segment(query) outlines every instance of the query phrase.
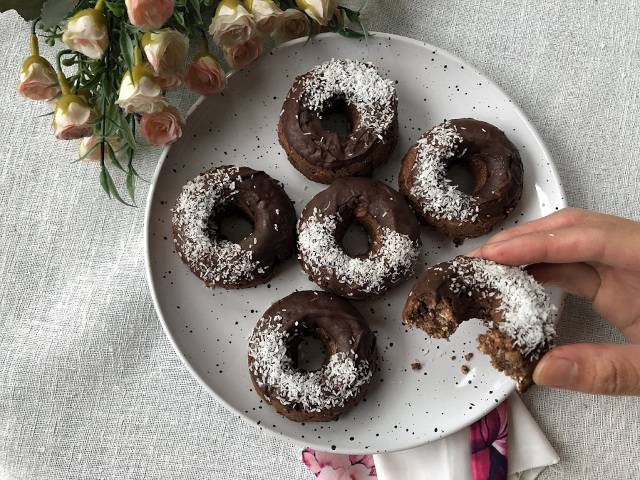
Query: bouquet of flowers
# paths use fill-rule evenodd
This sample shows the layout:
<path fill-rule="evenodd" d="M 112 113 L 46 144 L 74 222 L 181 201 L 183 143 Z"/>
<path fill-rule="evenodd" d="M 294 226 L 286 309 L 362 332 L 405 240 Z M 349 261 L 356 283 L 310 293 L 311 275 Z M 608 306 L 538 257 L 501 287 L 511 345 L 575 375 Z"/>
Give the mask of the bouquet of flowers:
<path fill-rule="evenodd" d="M 245 68 L 272 46 L 297 37 L 310 36 L 319 31 L 334 31 L 348 37 L 366 36 L 358 11 L 337 4 L 337 0 L 23 0 L 2 0 L 0 10 L 15 9 L 27 20 L 32 20 L 31 52 L 20 69 L 19 93 L 30 99 L 50 101 L 53 107 L 52 121 L 55 137 L 63 140 L 80 139 L 79 159 L 96 161 L 100 166 L 99 183 L 109 196 L 125 203 L 112 174 L 118 171 L 133 203 L 137 175 L 134 159 L 140 136 L 149 144 L 166 145 L 180 138 L 185 120 L 167 98 L 167 91 L 185 87 L 201 95 L 216 95 L 224 89 L 228 70 Z M 39 47 L 40 40 L 51 46 L 62 44 L 53 63 L 41 56 Z"/>

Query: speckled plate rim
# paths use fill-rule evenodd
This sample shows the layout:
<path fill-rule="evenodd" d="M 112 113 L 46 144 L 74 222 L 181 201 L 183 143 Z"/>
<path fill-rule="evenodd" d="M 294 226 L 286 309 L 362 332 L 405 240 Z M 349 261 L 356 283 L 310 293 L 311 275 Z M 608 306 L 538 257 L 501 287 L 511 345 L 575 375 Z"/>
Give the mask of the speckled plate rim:
<path fill-rule="evenodd" d="M 151 295 L 153 304 L 163 329 L 177 355 L 187 369 L 196 379 L 219 403 L 246 422 L 290 442 L 322 451 L 326 450 L 326 445 L 312 441 L 304 442 L 297 438 L 288 436 L 266 425 L 259 425 L 222 398 L 217 393 L 191 365 L 179 347 L 164 317 L 157 295 L 151 271 L 150 226 L 150 217 L 157 179 L 171 147 L 170 145 L 164 148 L 160 156 L 148 191 L 144 223 L 145 275 Z M 543 154 L 549 162 L 548 166 L 549 172 L 558 186 L 561 196 L 558 202 L 558 208 L 567 207 L 562 183 L 554 162 L 549 151 L 537 130 L 528 119 L 522 110 L 500 86 L 471 64 L 442 48 L 431 44 L 395 34 L 380 32 L 371 32 L 370 37 L 381 36 L 430 50 L 437 50 L 442 57 L 448 58 L 473 71 L 491 83 L 510 103 L 510 107 L 528 128 Z M 402 448 L 391 448 L 380 452 L 337 448 L 334 453 L 351 454 L 374 454 L 408 450 L 439 440 L 435 439 L 427 441 L 418 439 Z M 472 415 L 465 416 L 459 428 L 448 431 L 446 435 L 451 435 L 467 427 L 484 416 L 495 407 L 491 405 L 484 409 L 480 408 Z M 281 50 L 307 42 L 307 38 L 301 38 L 284 43 L 273 50 Z M 201 95 L 189 109 L 186 115 L 186 120 L 208 98 Z M 515 391 L 515 384 L 510 384 L 500 393 L 499 397 L 505 399 Z M 558 318 L 564 305 L 565 296 L 563 292 L 559 300 Z M 330 32 L 320 34 L 315 37 L 321 39 L 338 35 Z M 235 72 L 230 72 L 227 76 L 227 80 L 233 76 Z"/>

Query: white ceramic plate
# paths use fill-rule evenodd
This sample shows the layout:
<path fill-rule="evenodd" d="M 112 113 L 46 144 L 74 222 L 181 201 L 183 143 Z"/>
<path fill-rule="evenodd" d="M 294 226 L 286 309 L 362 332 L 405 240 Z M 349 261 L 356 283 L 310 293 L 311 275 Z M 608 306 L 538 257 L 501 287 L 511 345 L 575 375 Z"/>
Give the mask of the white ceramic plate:
<path fill-rule="evenodd" d="M 389 34 L 376 34 L 367 41 L 346 39 L 325 33 L 308 43 L 299 39 L 264 56 L 255 66 L 232 76 L 223 95 L 204 99 L 193 108 L 181 140 L 163 153 L 148 200 L 146 222 L 147 276 L 156 309 L 171 343 L 192 373 L 228 408 L 253 423 L 306 446 L 348 453 L 381 452 L 406 449 L 446 436 L 478 419 L 514 390 L 514 382 L 492 369 L 486 357 L 475 350 L 475 338 L 482 328 L 478 323 L 467 322 L 449 341 L 428 339 L 418 331 L 406 331 L 401 324 L 400 313 L 413 281 L 408 281 L 379 300 L 355 303 L 377 335 L 382 368 L 365 401 L 335 422 L 298 424 L 281 417 L 259 399 L 252 388 L 247 369 L 247 340 L 257 319 L 270 304 L 298 289 L 316 289 L 292 258 L 269 284 L 246 290 L 205 289 L 175 255 L 171 234 L 170 210 L 183 184 L 207 168 L 225 164 L 245 165 L 263 171 L 283 182 L 299 213 L 309 199 L 326 186 L 308 181 L 289 164 L 277 140 L 276 127 L 283 100 L 295 77 L 322 62 L 334 58 L 364 59 L 375 63 L 383 76 L 396 80 L 399 100 L 400 141 L 389 163 L 377 171 L 375 177 L 397 188 L 397 175 L 403 154 L 422 132 L 446 118 L 472 117 L 490 122 L 503 129 L 520 150 L 526 171 L 523 199 L 502 228 L 551 213 L 565 205 L 563 191 L 549 154 L 532 125 L 501 89 L 467 63 L 431 45 Z M 451 241 L 423 228 L 423 257 L 418 270 L 466 252 L 486 239 L 480 238 L 455 249 Z M 410 364 L 418 359 L 423 364 L 420 371 L 411 370 Z M 466 352 L 476 352 L 471 362 L 462 359 Z M 460 371 L 463 363 L 472 368 L 466 375 Z M 560 304 L 560 294 L 554 291 L 555 303 Z"/>

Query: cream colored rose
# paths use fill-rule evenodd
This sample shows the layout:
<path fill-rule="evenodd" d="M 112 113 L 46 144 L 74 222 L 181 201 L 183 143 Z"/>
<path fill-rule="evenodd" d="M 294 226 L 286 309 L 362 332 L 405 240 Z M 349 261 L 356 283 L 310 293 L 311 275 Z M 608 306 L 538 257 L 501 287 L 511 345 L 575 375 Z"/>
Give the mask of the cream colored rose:
<path fill-rule="evenodd" d="M 189 40 L 187 36 L 173 29 L 164 29 L 158 31 L 144 34 L 141 40 L 141 44 L 148 62 L 149 62 L 157 76 L 173 76 L 184 72 L 189 45 Z"/>
<path fill-rule="evenodd" d="M 170 19 L 173 14 L 175 4 L 174 0 L 125 0 L 128 16 L 130 23 L 145 30 L 155 30 L 160 28 Z"/>
<path fill-rule="evenodd" d="M 253 14 L 258 30 L 264 33 L 270 34 L 275 28 L 277 23 L 277 19 L 283 14 L 282 10 L 275 4 L 273 0 L 245 0 L 244 2 L 248 10 Z"/>
<path fill-rule="evenodd" d="M 244 43 L 223 49 L 226 62 L 234 69 L 242 69 L 254 62 L 262 53 L 263 47 L 262 39 L 259 37 L 255 37 Z"/>
<path fill-rule="evenodd" d="M 101 155 L 101 148 L 99 142 L 100 138 L 93 135 L 82 138 L 79 148 L 79 156 L 81 160 L 95 162 L 100 161 Z M 128 159 L 128 153 L 125 147 L 125 143 L 120 137 L 114 136 L 106 138 L 105 149 L 105 162 L 111 162 L 111 156 L 108 150 L 109 146 L 110 145 L 118 161 L 122 163 Z"/>
<path fill-rule="evenodd" d="M 272 35 L 276 43 L 282 43 L 297 38 L 309 35 L 310 31 L 310 27 L 309 22 L 305 14 L 299 10 L 295 9 L 286 9 L 278 18 L 275 29 Z"/>
<path fill-rule="evenodd" d="M 174 106 L 168 106 L 160 112 L 143 114 L 140 121 L 140 128 L 143 136 L 149 144 L 156 145 L 166 145 L 174 142 L 182 136 L 182 130 L 184 127 L 184 121 L 181 115 Z"/>
<path fill-rule="evenodd" d="M 232 47 L 246 42 L 256 35 L 256 26 L 254 18 L 237 0 L 222 0 L 219 4 L 209 30 L 217 45 L 223 48 Z"/>
<path fill-rule="evenodd" d="M 162 110 L 166 107 L 167 103 L 166 99 L 162 96 L 162 90 L 160 85 L 148 67 L 141 65 L 133 68 L 133 73 L 127 72 L 124 76 L 119 91 L 119 97 L 116 102 L 126 113 L 154 113 Z"/>
<path fill-rule="evenodd" d="M 321 25 L 327 25 L 329 21 L 333 16 L 337 8 L 337 0 L 296 0 L 298 7 L 314 20 Z"/>
<path fill-rule="evenodd" d="M 211 54 L 205 54 L 194 59 L 185 77 L 185 82 L 190 89 L 202 95 L 210 96 L 219 93 L 225 88 L 226 80 L 226 76 L 224 71 L 217 60 Z"/>
<path fill-rule="evenodd" d="M 19 93 L 25 97 L 34 100 L 50 100 L 58 95 L 60 91 L 58 84 L 56 72 L 48 61 L 38 55 L 34 55 L 27 58 L 23 63 L 20 73 L 20 79 L 18 87 Z"/>
<path fill-rule="evenodd" d="M 93 128 L 92 124 L 94 117 L 93 113 L 85 98 L 77 95 L 67 94 L 59 98 L 56 102 L 52 124 L 56 138 L 64 140 L 76 139 L 88 136 L 92 134 Z"/>
<path fill-rule="evenodd" d="M 103 12 L 90 8 L 79 11 L 68 20 L 66 29 L 62 37 L 63 42 L 71 49 L 81 53 L 92 59 L 100 59 L 104 54 L 109 43 L 109 39 L 106 24 L 106 18 Z"/>

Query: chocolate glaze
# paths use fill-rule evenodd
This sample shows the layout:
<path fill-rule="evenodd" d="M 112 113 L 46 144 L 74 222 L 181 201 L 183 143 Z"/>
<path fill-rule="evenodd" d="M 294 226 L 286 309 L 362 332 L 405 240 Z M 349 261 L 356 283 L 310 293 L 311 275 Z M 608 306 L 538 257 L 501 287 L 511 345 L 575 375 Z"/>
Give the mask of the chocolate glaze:
<path fill-rule="evenodd" d="M 299 230 L 317 209 L 324 216 L 339 216 L 340 220 L 336 229 L 336 239 L 339 244 L 352 221 L 358 221 L 365 227 L 371 240 L 369 252 L 374 253 L 379 250 L 381 242 L 381 228 L 387 228 L 407 236 L 420 247 L 421 243 L 419 225 L 413 212 L 400 194 L 382 182 L 365 178 L 349 177 L 335 180 L 329 187 L 315 196 L 305 207 L 300 218 Z M 303 256 L 299 255 L 299 261 L 311 280 L 326 290 L 354 299 L 359 299 L 375 296 L 361 291 L 355 286 L 344 283 L 330 270 L 322 269 L 320 273 L 313 272 Z M 385 281 L 385 286 L 378 294 L 382 293 L 399 282 L 390 278 Z"/>
<path fill-rule="evenodd" d="M 346 136 L 324 129 L 316 112 L 304 108 L 302 99 L 304 80 L 309 73 L 297 78 L 290 90 L 284 103 L 278 126 L 278 136 L 281 144 L 293 166 L 312 181 L 329 184 L 336 178 L 351 176 L 370 176 L 376 167 L 386 162 L 396 146 L 398 138 L 398 127 L 397 112 L 390 128 L 380 138 L 370 129 L 360 126 L 358 110 L 352 105 L 347 105 L 345 112 L 350 120 L 352 131 Z M 335 99 L 332 104 L 326 105 L 325 111 L 329 112 L 333 108 L 340 107 L 341 99 Z M 394 99 L 394 110 L 397 110 L 397 101 Z"/>
<path fill-rule="evenodd" d="M 500 308 L 501 303 L 494 291 L 494 296 L 482 295 L 488 291 L 470 284 L 471 289 L 461 290 L 455 284 L 460 281 L 460 277 L 452 267 L 452 262 L 448 261 L 428 268 L 419 278 L 407 298 L 402 314 L 403 321 L 406 325 L 422 329 L 432 338 L 449 338 L 463 321 L 475 318 L 482 319 L 489 329 L 478 337 L 478 349 L 490 356 L 493 367 L 516 379 L 518 391 L 525 391 L 532 383 L 532 375 L 539 358 L 550 349 L 551 345 L 544 345 L 531 356 L 525 358 L 514 344 L 512 339 L 497 328 L 496 324 L 503 320 Z"/>
<path fill-rule="evenodd" d="M 326 352 L 325 365 L 334 353 L 343 352 L 357 362 L 368 361 L 372 371 L 375 367 L 377 357 L 375 345 L 376 340 L 361 314 L 346 300 L 330 293 L 317 291 L 299 291 L 291 294 L 275 303 L 267 309 L 254 328 L 260 331 L 268 326 L 264 319 L 278 315 L 283 318 L 280 331 L 289 333 L 289 350 L 294 353 L 304 336 L 313 335 L 323 342 Z M 336 418 L 357 404 L 366 393 L 369 384 L 362 386 L 358 395 L 350 399 L 342 406 L 316 412 L 305 411 L 299 404 L 285 404 L 278 400 L 272 386 L 262 385 L 250 368 L 250 374 L 257 393 L 279 413 L 294 421 L 328 421 Z M 249 356 L 248 362 L 250 367 L 256 359 Z M 295 355 L 290 356 L 295 362 Z"/>
<path fill-rule="evenodd" d="M 476 199 L 478 207 L 478 216 L 475 221 L 455 219 L 437 218 L 424 209 L 420 198 L 414 196 L 411 192 L 414 179 L 414 170 L 419 144 L 412 146 L 403 159 L 399 179 L 400 190 L 407 198 L 417 213 L 420 220 L 446 235 L 452 237 L 459 243 L 465 238 L 481 236 L 491 230 L 511 213 L 521 198 L 523 185 L 523 164 L 518 150 L 500 129 L 488 123 L 470 118 L 464 118 L 449 121 L 463 139 L 458 151 L 465 153 L 447 160 L 448 164 L 458 163 L 468 166 L 474 180 L 474 188 L 471 194 Z M 426 132 L 423 137 L 428 137 L 431 132 Z"/>
<path fill-rule="evenodd" d="M 247 288 L 265 282 L 273 276 L 276 266 L 291 256 L 295 252 L 296 224 L 296 213 L 291 201 L 280 184 L 264 172 L 245 167 L 239 167 L 235 184 L 236 192 L 226 204 L 216 206 L 220 211 L 215 220 L 219 221 L 228 209 L 233 209 L 246 217 L 253 225 L 253 232 L 239 242 L 242 251 L 252 251 L 252 259 L 256 266 L 246 277 L 234 283 L 222 282 L 210 282 L 205 279 L 205 273 L 209 267 L 218 265 L 219 259 L 215 252 L 196 263 L 190 262 L 185 257 L 182 247 L 186 233 L 173 223 L 174 240 L 177 252 L 195 275 L 202 279 L 209 287 L 218 286 L 226 288 Z M 214 171 L 223 168 L 233 168 L 224 165 L 199 174 L 208 179 Z M 233 262 L 227 258 L 224 262 Z M 277 230 L 273 225 L 278 225 Z"/>

